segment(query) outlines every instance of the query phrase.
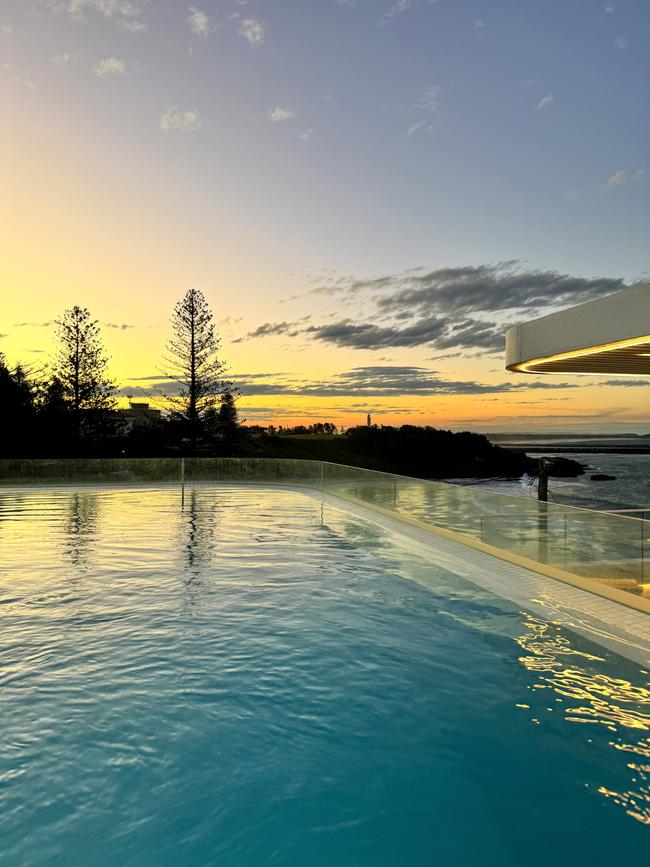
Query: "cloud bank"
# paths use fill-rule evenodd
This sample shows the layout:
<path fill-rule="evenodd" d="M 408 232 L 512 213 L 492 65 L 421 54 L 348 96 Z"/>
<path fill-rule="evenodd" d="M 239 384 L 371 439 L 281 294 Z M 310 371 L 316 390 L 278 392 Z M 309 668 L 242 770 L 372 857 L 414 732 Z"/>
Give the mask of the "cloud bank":
<path fill-rule="evenodd" d="M 350 277 L 317 284 L 308 293 L 331 296 L 339 309 L 342 303 L 357 303 L 365 311 L 374 307 L 371 317 L 367 313 L 363 319 L 334 317 L 332 321 L 319 324 L 308 324 L 303 321 L 266 322 L 239 338 L 237 342 L 271 336 L 305 337 L 339 347 L 370 350 L 428 346 L 440 351 L 494 353 L 503 351 L 506 329 L 516 316 L 531 318 L 541 313 L 594 300 L 624 288 L 625 284 L 621 278 L 593 277 L 578 277 L 547 270 L 523 270 L 518 262 L 501 263 L 430 270 L 415 268 L 396 274 L 367 279 Z"/>

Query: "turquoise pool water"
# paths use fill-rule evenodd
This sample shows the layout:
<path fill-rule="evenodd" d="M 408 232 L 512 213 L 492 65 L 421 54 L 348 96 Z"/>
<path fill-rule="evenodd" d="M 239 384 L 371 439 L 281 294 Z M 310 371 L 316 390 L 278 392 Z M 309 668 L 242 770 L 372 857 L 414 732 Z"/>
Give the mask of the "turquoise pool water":
<path fill-rule="evenodd" d="M 0 865 L 38 865 L 182 865 L 351 867 L 355 865 L 483 865 L 492 866 L 647 864 L 650 841 L 650 675 L 552 624 L 546 624 L 421 558 L 395 537 L 306 496 L 281 490 L 202 488 L 187 491 L 182 506 L 177 489 L 16 490 L 0 493 Z"/>

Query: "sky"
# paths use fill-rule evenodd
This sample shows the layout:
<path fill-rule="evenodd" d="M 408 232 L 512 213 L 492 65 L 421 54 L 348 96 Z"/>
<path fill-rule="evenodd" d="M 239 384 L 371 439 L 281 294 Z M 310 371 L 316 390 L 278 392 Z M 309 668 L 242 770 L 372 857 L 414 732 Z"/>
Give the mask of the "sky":
<path fill-rule="evenodd" d="M 0 286 L 0 352 L 39 371 L 54 348 L 54 320 L 70 305 L 86 306 L 100 322 L 120 400 L 155 396 L 163 378 L 163 356 L 173 304 L 192 286 L 203 290 L 213 310 L 230 374 L 241 388 L 240 413 L 250 423 L 292 424 L 328 420 L 344 426 L 363 422 L 430 424 L 459 430 L 650 431 L 649 387 L 631 378 L 535 377 L 505 372 L 503 344 L 506 326 L 650 280 L 649 96 L 650 8 L 646 0 L 461 0 L 30 0 L 13 0 L 0 5 Z"/>

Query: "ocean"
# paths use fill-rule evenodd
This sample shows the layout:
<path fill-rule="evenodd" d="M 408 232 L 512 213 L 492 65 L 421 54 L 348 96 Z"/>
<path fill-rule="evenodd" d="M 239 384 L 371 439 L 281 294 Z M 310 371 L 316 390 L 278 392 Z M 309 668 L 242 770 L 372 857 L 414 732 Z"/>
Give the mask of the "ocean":
<path fill-rule="evenodd" d="M 553 478 L 549 479 L 549 501 L 567 505 L 599 510 L 650 508 L 650 454 L 577 453 L 572 451 L 564 453 L 553 452 L 549 457 L 562 456 L 577 461 L 585 467 L 585 475 L 573 479 Z M 536 485 L 531 486 L 524 480 L 453 480 L 457 482 L 516 496 L 537 497 Z M 591 481 L 590 476 L 596 472 L 616 476 L 614 481 Z M 535 453 L 530 456 L 536 458 L 544 455 Z"/>

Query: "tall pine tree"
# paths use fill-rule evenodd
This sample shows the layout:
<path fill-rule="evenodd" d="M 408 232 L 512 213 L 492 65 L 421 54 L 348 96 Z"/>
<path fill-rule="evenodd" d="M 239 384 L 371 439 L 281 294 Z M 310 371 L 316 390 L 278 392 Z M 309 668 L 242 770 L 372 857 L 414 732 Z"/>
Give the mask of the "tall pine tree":
<path fill-rule="evenodd" d="M 178 384 L 178 393 L 168 396 L 173 417 L 178 421 L 189 442 L 191 455 L 195 454 L 200 442 L 213 433 L 214 424 L 221 398 L 228 385 L 222 378 L 226 367 L 219 354 L 220 341 L 214 330 L 213 315 L 203 293 L 192 287 L 176 305 L 171 318 L 172 336 L 167 345 L 165 376 Z"/>
<path fill-rule="evenodd" d="M 73 437 L 77 444 L 84 439 L 99 438 L 110 431 L 112 413 L 115 408 L 114 385 L 106 373 L 108 360 L 104 352 L 97 320 L 92 320 L 88 309 L 76 305 L 64 311 L 62 318 L 57 320 L 59 345 L 52 372 L 58 382 L 67 409 L 71 416 L 71 426 Z"/>

